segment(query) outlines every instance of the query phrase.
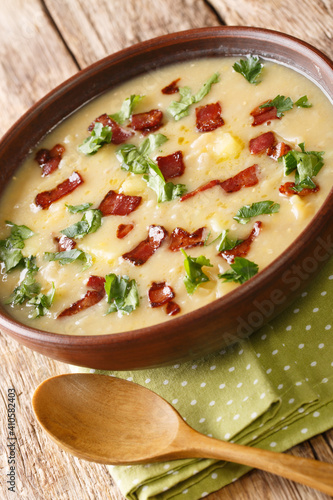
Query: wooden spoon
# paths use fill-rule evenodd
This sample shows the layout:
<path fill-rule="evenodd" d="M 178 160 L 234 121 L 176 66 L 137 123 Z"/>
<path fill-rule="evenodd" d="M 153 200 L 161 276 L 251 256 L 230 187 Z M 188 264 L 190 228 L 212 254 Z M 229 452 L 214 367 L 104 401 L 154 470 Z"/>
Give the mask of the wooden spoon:
<path fill-rule="evenodd" d="M 309 486 L 333 496 L 333 465 L 322 462 L 230 443 L 207 437 L 189 427 L 175 409 L 163 399 L 153 392 L 137 384 L 110 376 L 93 374 L 70 374 L 53 377 L 43 382 L 35 391 L 32 402 L 34 411 L 41 425 L 58 445 L 66 451 L 81 458 L 98 463 L 121 465 L 157 462 L 183 458 L 210 458 L 234 462 L 261 469 Z"/>

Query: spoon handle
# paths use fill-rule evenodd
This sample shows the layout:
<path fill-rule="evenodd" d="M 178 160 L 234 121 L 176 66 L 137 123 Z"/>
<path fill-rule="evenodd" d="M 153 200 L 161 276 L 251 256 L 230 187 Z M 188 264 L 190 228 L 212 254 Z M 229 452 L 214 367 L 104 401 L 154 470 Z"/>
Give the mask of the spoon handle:
<path fill-rule="evenodd" d="M 202 458 L 213 458 L 238 463 L 269 472 L 311 487 L 330 495 L 333 495 L 333 464 L 305 458 L 297 457 L 283 453 L 278 453 L 257 448 L 230 443 L 207 437 L 192 430 L 191 441 L 187 440 L 187 444 L 182 443 L 183 452 L 187 458 L 199 457 Z"/>

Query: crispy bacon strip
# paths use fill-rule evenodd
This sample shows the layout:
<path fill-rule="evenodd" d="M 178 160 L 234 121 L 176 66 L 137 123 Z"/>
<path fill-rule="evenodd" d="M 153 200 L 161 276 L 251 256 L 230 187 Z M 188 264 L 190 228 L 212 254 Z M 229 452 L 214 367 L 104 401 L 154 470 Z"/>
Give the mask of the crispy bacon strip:
<path fill-rule="evenodd" d="M 72 239 L 66 236 L 67 235 L 63 235 L 60 237 L 55 237 L 54 240 L 56 242 L 57 246 L 57 251 L 60 252 L 68 251 L 74 249 L 76 246 L 76 242 Z"/>
<path fill-rule="evenodd" d="M 163 226 L 154 225 L 150 225 L 147 238 L 138 244 L 135 248 L 128 252 L 122 255 L 123 258 L 133 263 L 134 265 L 139 266 L 143 265 L 155 252 L 161 245 L 163 241 L 166 237 L 168 233 Z"/>
<path fill-rule="evenodd" d="M 86 286 L 87 284 L 87 287 L 91 288 L 96 291 L 100 291 L 105 293 L 105 287 L 104 289 L 105 282 L 105 278 L 100 276 L 92 275 L 91 275 L 88 280 Z"/>
<path fill-rule="evenodd" d="M 203 234 L 206 227 L 202 227 L 191 233 L 190 233 L 180 227 L 176 227 L 172 232 L 170 237 L 171 241 L 169 248 L 172 251 L 177 251 L 181 248 L 187 249 L 196 246 L 202 246 L 204 243 Z"/>
<path fill-rule="evenodd" d="M 196 127 L 199 132 L 207 132 L 212 131 L 224 125 L 224 121 L 221 115 L 221 106 L 218 101 L 215 103 L 207 104 L 207 105 L 196 108 Z"/>
<path fill-rule="evenodd" d="M 148 297 L 150 305 L 153 308 L 162 306 L 174 298 L 175 294 L 172 288 L 164 282 L 153 282 L 148 292 Z"/>
<path fill-rule="evenodd" d="M 258 165 L 254 163 L 254 165 L 245 169 L 234 176 L 224 181 L 217 180 L 213 180 L 206 184 L 198 188 L 191 192 L 187 193 L 180 198 L 181 202 L 186 200 L 192 197 L 198 193 L 204 191 L 213 187 L 217 185 L 221 186 L 227 193 L 235 192 L 239 190 L 243 187 L 250 187 L 256 185 L 259 181 L 257 174 L 257 169 Z"/>
<path fill-rule="evenodd" d="M 180 81 L 180 78 L 177 78 L 177 79 L 171 82 L 170 84 L 163 88 L 161 92 L 164 94 L 171 94 L 179 92 L 178 82 Z"/>
<path fill-rule="evenodd" d="M 253 110 L 250 114 L 253 118 L 252 126 L 256 126 L 266 122 L 269 123 L 271 120 L 276 119 L 282 118 L 277 116 L 277 109 L 275 106 L 271 106 L 263 108 L 260 108 L 260 105 Z"/>
<path fill-rule="evenodd" d="M 282 156 L 283 156 L 288 153 L 291 149 L 291 147 L 287 144 L 283 142 L 280 142 L 275 145 L 272 146 L 267 149 L 267 155 L 271 157 L 272 159 L 277 160 Z"/>
<path fill-rule="evenodd" d="M 141 131 L 143 135 L 148 134 L 157 130 L 162 126 L 163 112 L 157 109 L 153 109 L 143 113 L 133 114 L 131 118 L 130 126 L 135 130 Z"/>
<path fill-rule="evenodd" d="M 43 209 L 48 209 L 51 204 L 75 190 L 78 186 L 84 182 L 82 177 L 78 172 L 74 171 L 68 179 L 57 185 L 54 189 L 47 191 L 42 192 L 37 195 L 35 199 L 35 204 Z"/>
<path fill-rule="evenodd" d="M 120 224 L 117 229 L 116 235 L 118 239 L 121 239 L 125 237 L 134 228 L 134 224 L 130 223 L 128 224 Z"/>
<path fill-rule="evenodd" d="M 265 133 L 260 135 L 254 138 L 249 141 L 249 145 L 250 153 L 253 154 L 260 154 L 264 152 L 275 144 L 275 136 L 273 132 L 267 132 Z"/>
<path fill-rule="evenodd" d="M 142 198 L 141 196 L 134 196 L 126 195 L 110 190 L 106 195 L 100 204 L 98 208 L 102 212 L 103 216 L 113 215 L 117 215 L 124 216 L 129 214 L 138 208 L 141 202 Z"/>
<path fill-rule="evenodd" d="M 116 145 L 121 144 L 125 142 L 134 135 L 132 131 L 127 130 L 123 128 L 115 121 L 109 116 L 106 113 L 101 115 L 97 118 L 89 125 L 88 130 L 92 131 L 96 122 L 99 122 L 103 124 L 103 126 L 110 126 L 112 130 L 112 137 L 111 142 Z"/>
<path fill-rule="evenodd" d="M 251 245 L 254 239 L 258 236 L 260 232 L 262 227 L 262 222 L 260 221 L 255 222 L 252 230 L 249 236 L 243 241 L 230 250 L 226 250 L 219 253 L 230 265 L 234 262 L 235 257 L 244 257 L 248 254 Z"/>
<path fill-rule="evenodd" d="M 179 305 L 173 301 L 169 301 L 166 305 L 166 311 L 167 315 L 171 315 L 171 316 L 176 314 L 180 312 L 181 309 Z"/>
<path fill-rule="evenodd" d="M 185 170 L 185 165 L 183 159 L 183 155 L 181 150 L 180 150 L 167 156 L 159 156 L 155 159 L 163 175 L 166 180 L 179 176 L 183 174 Z"/>
<path fill-rule="evenodd" d="M 65 147 L 60 144 L 56 144 L 51 150 L 47 149 L 41 149 L 37 152 L 34 159 L 38 162 L 42 169 L 42 175 L 43 177 L 48 175 L 55 171 L 58 167 L 63 155 L 65 151 Z"/>
<path fill-rule="evenodd" d="M 88 290 L 84 296 L 84 297 L 74 303 L 59 314 L 58 318 L 62 317 L 71 316 L 80 312 L 98 303 L 104 297 L 105 293 L 104 282 L 105 284 L 105 278 L 98 276 L 91 275 L 88 280 L 87 286 L 94 290 Z"/>
<path fill-rule="evenodd" d="M 294 182 L 287 182 L 279 187 L 279 192 L 282 194 L 287 196 L 291 196 L 298 195 L 302 197 L 311 194 L 318 192 L 320 188 L 317 184 L 315 189 L 308 188 L 304 188 L 300 191 L 296 191 L 292 188 L 296 187 Z"/>

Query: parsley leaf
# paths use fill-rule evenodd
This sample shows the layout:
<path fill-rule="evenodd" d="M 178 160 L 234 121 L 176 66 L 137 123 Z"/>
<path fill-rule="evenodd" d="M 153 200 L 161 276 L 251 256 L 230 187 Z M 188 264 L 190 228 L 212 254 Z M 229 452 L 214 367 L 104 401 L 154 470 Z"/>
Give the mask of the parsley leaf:
<path fill-rule="evenodd" d="M 92 206 L 92 203 L 82 203 L 84 204 L 76 205 L 69 205 L 65 204 L 65 205 L 70 213 L 73 214 L 86 211 L 87 210 Z"/>
<path fill-rule="evenodd" d="M 61 231 L 60 232 L 70 238 L 74 239 L 78 239 L 82 238 L 88 234 L 95 232 L 98 230 L 102 223 L 102 212 L 98 209 L 90 209 L 85 212 L 80 222 L 75 223 Z"/>
<path fill-rule="evenodd" d="M 257 56 L 248 55 L 246 60 L 242 59 L 234 64 L 233 67 L 234 70 L 244 76 L 245 79 L 250 83 L 256 85 L 260 83 L 257 79 L 261 72 L 263 67 L 263 65 L 260 61 L 259 57 Z"/>
<path fill-rule="evenodd" d="M 241 257 L 235 257 L 234 263 L 231 266 L 231 270 L 224 273 L 217 275 L 225 282 L 234 282 L 242 284 L 251 278 L 258 273 L 259 269 L 258 265 L 253 262 Z"/>
<path fill-rule="evenodd" d="M 228 234 L 229 230 L 223 230 L 220 236 L 219 235 L 220 241 L 220 242 L 217 248 L 218 252 L 221 252 L 232 249 L 243 241 L 244 240 L 232 240 L 232 239 L 228 237 Z"/>
<path fill-rule="evenodd" d="M 29 306 L 34 306 L 33 311 L 29 313 L 29 318 L 35 319 L 39 317 L 44 316 L 50 308 L 52 304 L 54 298 L 55 292 L 55 287 L 52 281 L 52 287 L 48 294 L 44 294 L 40 293 L 29 300 L 26 305 Z"/>
<path fill-rule="evenodd" d="M 128 276 L 121 276 L 111 273 L 105 277 L 105 289 L 107 296 L 107 300 L 110 305 L 107 314 L 119 311 L 119 312 L 129 314 L 139 306 L 139 295 L 135 279 L 130 280 Z"/>
<path fill-rule="evenodd" d="M 112 131 L 110 126 L 103 126 L 103 124 L 99 122 L 96 122 L 90 136 L 85 139 L 81 145 L 79 145 L 78 150 L 82 153 L 86 155 L 92 155 L 96 153 L 100 148 L 103 145 L 111 142 L 112 136 Z"/>
<path fill-rule="evenodd" d="M 271 214 L 276 213 L 280 210 L 280 205 L 270 200 L 266 200 L 264 201 L 252 203 L 251 205 L 246 205 L 239 209 L 235 217 L 233 217 L 237 222 L 241 224 L 245 224 L 249 222 L 251 218 L 259 215 L 266 214 Z"/>
<path fill-rule="evenodd" d="M 310 102 L 309 104 L 308 97 L 305 95 L 301 97 L 293 104 L 298 107 L 307 108 L 312 107 L 312 105 Z"/>
<path fill-rule="evenodd" d="M 169 139 L 164 135 L 159 133 L 157 134 L 150 134 L 138 147 L 132 144 L 125 144 L 119 147 L 116 153 L 117 158 L 121 164 L 121 169 L 137 174 L 141 174 L 149 172 L 149 163 L 153 161 L 147 156 L 150 154 L 157 148 L 167 141 Z"/>
<path fill-rule="evenodd" d="M 4 240 L 0 240 L 0 260 L 4 262 L 6 272 L 16 267 L 20 263 L 24 260 L 23 255 L 21 251 L 25 245 L 23 241 L 33 236 L 34 232 L 25 225 L 17 225 L 7 220 L 5 224 L 11 227 L 11 235 Z"/>
<path fill-rule="evenodd" d="M 209 259 L 202 255 L 196 258 L 188 255 L 186 253 L 182 248 L 181 251 L 185 257 L 184 264 L 186 275 L 184 279 L 184 283 L 188 294 L 193 294 L 198 287 L 203 283 L 209 281 L 209 277 L 201 270 L 203 266 L 213 267 Z"/>
<path fill-rule="evenodd" d="M 120 111 L 117 113 L 109 115 L 113 120 L 120 124 L 122 124 L 131 117 L 134 107 L 146 96 L 142 95 L 136 95 L 134 94 L 124 100 L 121 107 Z"/>
<path fill-rule="evenodd" d="M 278 95 L 272 100 L 270 100 L 263 104 L 259 106 L 259 108 L 272 107 L 270 106 L 276 107 L 277 111 L 277 117 L 281 117 L 284 116 L 284 111 L 292 110 L 293 106 L 293 102 L 291 98 L 290 97 L 286 97 L 282 95 Z"/>
<path fill-rule="evenodd" d="M 156 192 L 157 196 L 157 203 L 163 202 L 170 201 L 179 197 L 183 195 L 187 190 L 185 184 L 176 184 L 176 185 L 171 182 L 166 182 L 162 173 L 159 168 L 154 162 L 150 161 L 149 164 L 149 175 L 144 175 L 143 178 L 147 183 L 148 186 Z"/>
<path fill-rule="evenodd" d="M 291 150 L 285 155 L 278 159 L 283 162 L 284 168 L 284 173 L 287 177 L 291 172 L 295 171 L 295 191 L 299 191 L 304 188 L 308 188 L 312 189 L 316 187 L 315 183 L 313 182 L 312 177 L 316 176 L 324 164 L 323 157 L 325 151 L 305 151 L 305 146 L 303 142 L 298 145 L 302 151 Z"/>
<path fill-rule="evenodd" d="M 88 269 L 92 264 L 92 257 L 87 253 L 79 249 L 73 249 L 69 250 L 60 252 L 45 252 L 44 257 L 49 261 L 58 261 L 62 265 L 70 264 L 75 261 L 82 261 L 84 264 L 83 270 Z"/>
<path fill-rule="evenodd" d="M 188 86 L 179 88 L 180 100 L 178 101 L 172 101 L 167 110 L 173 117 L 177 121 L 189 114 L 189 107 L 193 104 L 198 102 L 204 98 L 210 91 L 213 84 L 218 83 L 220 80 L 219 73 L 214 73 L 203 85 L 196 94 L 192 95 L 191 89 Z"/>

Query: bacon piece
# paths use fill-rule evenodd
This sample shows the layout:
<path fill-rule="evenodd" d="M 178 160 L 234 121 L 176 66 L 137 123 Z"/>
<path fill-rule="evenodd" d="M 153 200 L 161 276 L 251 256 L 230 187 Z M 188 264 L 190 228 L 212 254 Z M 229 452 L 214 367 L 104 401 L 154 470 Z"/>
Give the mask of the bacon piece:
<path fill-rule="evenodd" d="M 243 187 L 251 187 L 255 185 L 259 182 L 257 175 L 257 169 L 258 165 L 255 164 L 243 170 L 234 176 L 222 182 L 221 183 L 221 187 L 228 193 L 239 191 Z"/>
<path fill-rule="evenodd" d="M 196 246 L 202 246 L 204 243 L 203 237 L 203 233 L 206 227 L 202 227 L 191 233 L 190 233 L 180 227 L 176 227 L 171 234 L 170 238 L 171 242 L 169 248 L 172 251 L 176 251 L 182 248 L 187 249 Z"/>
<path fill-rule="evenodd" d="M 185 170 L 185 166 L 183 160 L 183 154 L 180 150 L 167 156 L 158 156 L 156 159 L 157 164 L 166 180 L 172 178 L 179 176 L 183 174 Z"/>
<path fill-rule="evenodd" d="M 261 108 L 258 106 L 249 114 L 254 117 L 253 118 L 252 126 L 256 126 L 266 122 L 270 123 L 269 122 L 274 119 L 278 119 L 282 118 L 277 116 L 277 108 L 274 106 L 272 106 Z"/>
<path fill-rule="evenodd" d="M 179 305 L 173 301 L 169 301 L 166 305 L 166 311 L 167 315 L 174 315 L 180 312 L 181 309 Z"/>
<path fill-rule="evenodd" d="M 251 154 L 259 154 L 264 152 L 275 144 L 275 136 L 273 132 L 267 132 L 265 133 L 260 135 L 254 138 L 249 141 L 249 147 Z"/>
<path fill-rule="evenodd" d="M 115 121 L 108 115 L 106 113 L 101 115 L 97 118 L 89 125 L 88 130 L 92 131 L 96 122 L 102 123 L 104 127 L 106 126 L 110 126 L 112 131 L 112 137 L 111 142 L 116 145 L 121 144 L 125 142 L 135 134 L 131 131 L 127 130 L 123 128 Z"/>
<path fill-rule="evenodd" d="M 213 180 L 206 184 L 198 188 L 191 192 L 187 193 L 180 198 L 181 202 L 186 200 L 192 197 L 198 193 L 204 191 L 213 187 L 219 185 L 228 193 L 235 192 L 239 190 L 243 187 L 251 187 L 255 185 L 259 182 L 257 175 L 257 169 L 258 165 L 254 163 L 254 165 L 243 170 L 234 176 L 224 181 L 217 180 Z"/>
<path fill-rule="evenodd" d="M 35 154 L 35 159 L 39 164 L 42 168 L 42 177 L 46 176 L 50 174 L 58 168 L 60 162 L 65 151 L 65 147 L 60 144 L 56 144 L 51 150 L 47 149 L 41 149 Z"/>
<path fill-rule="evenodd" d="M 54 240 L 57 244 L 57 251 L 60 252 L 68 251 L 74 249 L 76 246 L 76 242 L 72 239 L 66 236 L 67 235 L 63 235 L 60 237 L 55 237 Z"/>
<path fill-rule="evenodd" d="M 100 291 L 92 290 L 86 292 L 83 298 L 77 301 L 58 315 L 58 318 L 67 316 L 71 316 L 80 312 L 98 303 L 103 298 L 104 294 Z"/>
<path fill-rule="evenodd" d="M 251 244 L 255 238 L 259 235 L 262 227 L 262 222 L 260 221 L 255 222 L 252 230 L 249 236 L 243 241 L 230 250 L 225 250 L 219 254 L 231 265 L 234 261 L 235 257 L 245 257 L 248 253 L 250 249 Z"/>
<path fill-rule="evenodd" d="M 78 186 L 84 182 L 81 176 L 78 172 L 74 171 L 68 179 L 57 185 L 54 189 L 47 191 L 42 192 L 38 194 L 35 199 L 35 204 L 43 209 L 48 209 L 51 204 L 75 190 Z"/>
<path fill-rule="evenodd" d="M 116 235 L 118 239 L 121 239 L 125 237 L 134 228 L 134 224 L 130 223 L 128 224 L 120 224 L 117 229 Z"/>
<path fill-rule="evenodd" d="M 88 280 L 86 286 L 87 284 L 87 287 L 91 288 L 96 291 L 104 292 L 105 294 L 105 287 L 104 289 L 105 282 L 105 278 L 100 276 L 92 275 L 91 275 Z"/>
<path fill-rule="evenodd" d="M 218 101 L 215 103 L 207 104 L 207 105 L 196 108 L 196 127 L 199 132 L 207 132 L 212 131 L 224 125 L 224 121 L 221 115 L 221 107 Z"/>
<path fill-rule="evenodd" d="M 177 78 L 177 79 L 171 82 L 170 84 L 163 88 L 161 92 L 164 94 L 171 94 L 179 92 L 179 88 L 177 84 L 180 80 L 180 78 Z"/>
<path fill-rule="evenodd" d="M 134 196 L 126 195 L 110 190 L 106 195 L 100 204 L 98 208 L 102 212 L 103 216 L 114 215 L 118 215 L 122 216 L 127 215 L 137 209 L 141 202 L 142 197 L 138 196 Z"/>
<path fill-rule="evenodd" d="M 162 126 L 163 112 L 157 109 L 153 109 L 143 113 L 133 114 L 131 119 L 130 126 L 135 130 L 142 132 L 143 136 L 157 130 Z"/>
<path fill-rule="evenodd" d="M 159 307 L 165 304 L 175 297 L 175 295 L 172 288 L 164 282 L 153 282 L 148 292 L 148 297 L 151 307 L 156 308 L 154 307 Z"/>
<path fill-rule="evenodd" d="M 154 225 L 150 225 L 147 238 L 141 242 L 133 249 L 131 251 L 124 254 L 121 256 L 126 260 L 128 260 L 137 266 L 143 265 L 155 252 L 161 245 L 163 241 L 166 237 L 168 233 L 163 226 Z"/>
<path fill-rule="evenodd" d="M 288 153 L 291 149 L 291 147 L 285 143 L 284 142 L 280 142 L 268 148 L 267 153 L 267 155 L 271 157 L 272 159 L 277 160 L 281 157 Z"/>
<path fill-rule="evenodd" d="M 287 182 L 279 187 L 279 192 L 282 194 L 287 196 L 291 196 L 298 195 L 302 197 L 302 196 L 306 196 L 310 194 L 318 192 L 320 188 L 319 185 L 316 185 L 316 188 L 310 189 L 312 188 L 304 188 L 300 191 L 296 191 L 292 188 L 295 188 L 295 183 L 293 182 Z"/>

